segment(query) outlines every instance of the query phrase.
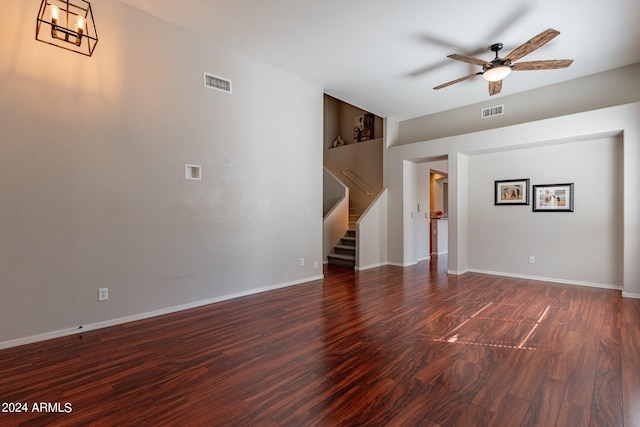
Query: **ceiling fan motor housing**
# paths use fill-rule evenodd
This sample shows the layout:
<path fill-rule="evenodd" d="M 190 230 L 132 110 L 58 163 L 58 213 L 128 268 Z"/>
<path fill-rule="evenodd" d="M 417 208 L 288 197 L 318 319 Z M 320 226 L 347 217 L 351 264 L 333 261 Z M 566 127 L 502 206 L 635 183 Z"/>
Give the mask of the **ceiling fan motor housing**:
<path fill-rule="evenodd" d="M 489 69 L 501 66 L 506 66 L 514 68 L 510 61 L 503 59 L 498 56 L 498 52 L 503 48 L 503 43 L 495 43 L 490 46 L 491 51 L 495 52 L 496 56 L 491 62 L 484 65 L 483 68 L 483 72 Z"/>

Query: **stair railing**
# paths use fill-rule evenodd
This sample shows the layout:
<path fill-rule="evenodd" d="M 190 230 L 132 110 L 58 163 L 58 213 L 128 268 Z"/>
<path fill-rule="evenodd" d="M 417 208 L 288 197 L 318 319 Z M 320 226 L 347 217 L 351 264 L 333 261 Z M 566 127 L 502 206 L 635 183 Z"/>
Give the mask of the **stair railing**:
<path fill-rule="evenodd" d="M 373 191 L 364 181 L 361 177 L 351 170 L 343 170 L 342 173 L 344 175 L 348 178 L 357 186 L 364 192 L 369 196 L 373 195 Z"/>

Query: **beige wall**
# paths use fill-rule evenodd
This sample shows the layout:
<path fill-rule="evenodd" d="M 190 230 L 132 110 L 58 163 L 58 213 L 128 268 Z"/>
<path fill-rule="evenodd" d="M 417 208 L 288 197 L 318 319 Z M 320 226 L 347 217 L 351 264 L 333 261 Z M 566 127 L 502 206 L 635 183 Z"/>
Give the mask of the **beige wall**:
<path fill-rule="evenodd" d="M 469 237 L 469 267 L 474 270 L 491 271 L 555 278 L 583 283 L 622 288 L 623 279 L 623 202 L 621 189 L 623 188 L 623 141 L 621 137 L 592 139 L 492 153 L 481 153 L 469 157 L 469 175 L 473 177 L 468 183 Z M 574 213 L 532 212 L 532 206 L 493 206 L 494 190 L 492 184 L 495 180 L 529 178 L 532 185 L 564 183 L 574 183 Z M 528 264 L 529 255 L 535 257 L 535 264 Z"/>
<path fill-rule="evenodd" d="M 325 119 L 324 128 L 324 165 L 350 189 L 350 197 L 351 207 L 361 214 L 364 212 L 383 188 L 383 173 L 382 169 L 383 161 L 383 120 L 375 115 L 374 132 L 375 139 L 355 143 L 353 139 L 354 118 L 367 112 L 327 95 L 325 95 L 324 112 Z M 373 192 L 369 195 L 342 174 L 342 170 L 351 170 L 357 174 Z M 339 134 L 346 144 L 340 147 L 332 148 L 332 143 Z"/>
<path fill-rule="evenodd" d="M 624 296 L 640 298 L 639 274 L 640 196 L 636 190 L 640 184 L 640 103 L 628 104 L 479 132 L 396 146 L 386 152 L 387 184 L 389 195 L 389 262 L 401 265 L 415 263 L 415 233 L 409 213 L 415 197 L 415 177 L 407 165 L 446 155 L 449 160 L 449 271 L 455 274 L 478 271 L 568 283 L 621 288 Z M 535 184 L 576 182 L 576 212 L 571 214 L 549 213 L 530 213 L 531 207 L 493 207 L 493 187 L 495 179 L 528 178 Z M 508 234 L 499 234 L 501 223 L 508 221 L 511 227 L 517 227 L 517 239 L 511 239 Z M 546 230 L 552 230 L 562 241 L 541 238 Z M 528 264 L 528 256 L 535 256 L 538 260 L 534 266 Z M 606 207 L 600 208 L 603 199 Z M 552 161 L 544 161 L 551 155 Z"/>
<path fill-rule="evenodd" d="M 537 89 L 517 94 L 492 97 L 481 103 L 454 109 L 401 122 L 399 126 L 399 138 L 393 145 L 398 145 L 431 140 L 529 122 L 628 103 L 640 101 L 640 85 L 637 80 L 640 73 L 640 63 Z M 481 109 L 504 104 L 504 115 L 481 119 Z"/>
<path fill-rule="evenodd" d="M 294 283 L 321 276 L 322 246 L 322 89 L 117 2 L 96 2 L 92 5 L 100 40 L 91 59 L 34 40 L 36 6 L 31 2 L 11 0 L 3 3 L 3 41 L 0 46 L 0 201 L 0 345 L 13 345 L 35 338 L 74 332 L 82 324 L 87 328 Z M 233 80 L 232 95 L 203 88 L 204 71 Z M 184 180 L 184 163 L 202 165 L 202 181 Z M 97 288 L 109 287 L 109 301 L 97 302 Z"/>
<path fill-rule="evenodd" d="M 331 147 L 333 141 L 339 135 L 347 145 L 355 143 L 354 138 L 354 119 L 368 112 L 364 110 L 325 94 L 324 96 L 325 120 L 324 126 L 325 132 L 324 136 L 325 146 L 325 150 Z M 383 138 L 383 118 L 374 115 L 374 139 Z"/>

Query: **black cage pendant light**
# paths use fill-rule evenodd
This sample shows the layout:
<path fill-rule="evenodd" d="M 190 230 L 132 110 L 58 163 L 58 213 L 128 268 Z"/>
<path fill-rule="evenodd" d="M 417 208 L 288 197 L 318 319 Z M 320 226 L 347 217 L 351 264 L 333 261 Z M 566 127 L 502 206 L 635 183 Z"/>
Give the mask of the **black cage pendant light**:
<path fill-rule="evenodd" d="M 36 40 L 88 56 L 92 55 L 98 40 L 90 2 L 82 0 L 43 0 L 41 4 L 37 19 L 36 34 Z"/>

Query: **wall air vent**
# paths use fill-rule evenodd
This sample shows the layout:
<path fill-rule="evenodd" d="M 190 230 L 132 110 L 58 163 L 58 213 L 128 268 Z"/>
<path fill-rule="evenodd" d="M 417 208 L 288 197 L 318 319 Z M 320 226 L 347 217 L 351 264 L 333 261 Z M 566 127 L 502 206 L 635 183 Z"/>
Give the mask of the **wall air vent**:
<path fill-rule="evenodd" d="M 504 114 L 504 105 L 499 105 L 497 106 L 485 108 L 481 110 L 481 117 L 482 119 L 486 118 L 500 115 Z"/>
<path fill-rule="evenodd" d="M 208 88 L 218 90 L 227 93 L 232 94 L 232 84 L 231 80 L 210 74 L 205 72 L 204 75 L 204 86 Z"/>

